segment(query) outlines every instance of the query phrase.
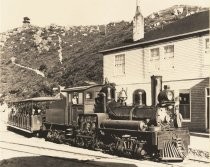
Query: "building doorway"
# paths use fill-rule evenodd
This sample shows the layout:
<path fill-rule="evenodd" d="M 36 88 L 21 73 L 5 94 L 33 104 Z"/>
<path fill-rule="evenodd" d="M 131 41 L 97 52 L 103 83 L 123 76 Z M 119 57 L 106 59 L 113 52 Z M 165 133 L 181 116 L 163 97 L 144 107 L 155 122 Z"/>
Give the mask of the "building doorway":
<path fill-rule="evenodd" d="M 180 90 L 179 91 L 179 111 L 181 114 L 183 118 L 183 120 L 188 121 L 192 120 L 191 119 L 191 115 L 190 102 L 190 90 L 188 89 L 182 89 Z"/>
<path fill-rule="evenodd" d="M 206 128 L 207 132 L 209 132 L 210 122 L 210 110 L 209 112 L 210 108 L 210 88 L 206 88 Z"/>

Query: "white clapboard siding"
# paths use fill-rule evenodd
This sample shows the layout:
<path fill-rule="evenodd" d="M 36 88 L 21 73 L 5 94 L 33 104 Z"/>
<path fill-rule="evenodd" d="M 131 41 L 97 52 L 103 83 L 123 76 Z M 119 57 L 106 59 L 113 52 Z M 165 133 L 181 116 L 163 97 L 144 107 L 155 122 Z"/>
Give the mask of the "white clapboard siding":
<path fill-rule="evenodd" d="M 148 67 L 146 67 L 146 71 L 147 77 L 151 76 L 152 75 L 162 75 L 164 80 L 174 80 L 189 79 L 205 77 L 209 76 L 207 72 L 209 68 L 208 66 L 204 66 L 203 64 L 204 54 L 203 50 L 204 46 L 204 41 L 203 43 L 202 37 L 193 37 L 195 38 L 183 39 L 185 40 L 171 41 L 170 43 L 166 43 L 148 47 L 145 50 L 145 60 L 147 63 Z M 160 58 L 159 62 L 160 66 L 159 70 L 154 70 L 153 65 L 150 59 L 150 49 L 155 48 L 157 47 L 160 48 Z M 164 46 L 168 46 L 166 45 L 174 45 L 174 58 L 166 59 L 164 59 Z"/>
<path fill-rule="evenodd" d="M 134 91 L 138 89 L 142 89 L 145 90 L 146 94 L 146 103 L 149 107 L 151 104 L 151 86 L 148 82 L 147 84 L 134 84 L 124 85 L 120 85 L 116 86 L 116 92 L 119 93 L 122 89 L 123 88 L 127 93 L 127 97 L 128 97 L 126 101 L 127 105 L 129 106 L 133 104 L 133 95 Z"/>
<path fill-rule="evenodd" d="M 137 49 L 133 50 L 107 55 L 105 55 L 103 60 L 104 66 L 104 78 L 109 78 L 107 79 L 111 82 L 114 82 L 118 84 L 127 84 L 138 83 L 143 82 L 144 76 L 144 69 L 143 54 L 143 50 L 141 49 Z M 125 74 L 121 75 L 116 74 L 115 69 L 115 56 L 121 54 L 125 54 Z"/>
<path fill-rule="evenodd" d="M 132 84 L 150 82 L 150 77 L 153 75 L 159 75 L 163 76 L 163 81 L 190 79 L 208 77 L 210 76 L 210 66 L 205 64 L 205 60 L 204 56 L 205 52 L 205 39 L 209 36 L 203 36 L 199 37 L 193 37 L 186 39 L 177 40 L 145 47 L 146 48 L 137 48 L 132 50 L 128 50 L 110 54 L 104 56 L 104 77 L 107 77 L 110 81 L 114 82 L 118 85 L 125 84 Z M 115 55 L 119 54 L 125 54 L 125 74 L 119 76 L 115 74 Z M 164 46 L 168 45 L 174 45 L 174 58 L 165 58 L 164 50 Z M 151 61 L 151 56 L 150 50 L 154 48 L 159 48 L 160 52 L 160 59 L 157 61 Z"/>

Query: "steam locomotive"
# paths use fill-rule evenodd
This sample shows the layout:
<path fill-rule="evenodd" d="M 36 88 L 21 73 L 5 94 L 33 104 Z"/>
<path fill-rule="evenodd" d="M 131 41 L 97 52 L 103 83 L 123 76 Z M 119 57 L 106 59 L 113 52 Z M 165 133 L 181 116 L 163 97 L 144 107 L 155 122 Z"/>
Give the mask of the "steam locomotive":
<path fill-rule="evenodd" d="M 175 105 L 174 96 L 174 92 L 166 88 L 162 92 L 162 77 L 158 76 L 151 76 L 152 103 L 157 105 L 147 106 L 142 103 L 143 96 L 140 92 L 138 97 L 139 103 L 132 106 L 127 106 L 125 102 L 126 97 L 122 91 L 117 101 L 116 98 L 115 85 L 111 83 L 107 83 L 103 85 L 96 85 L 70 88 L 63 90 L 66 94 L 66 96 L 61 96 L 59 100 L 52 99 L 44 114 L 40 128 L 37 132 L 40 134 L 44 134 L 45 139 L 51 141 L 59 143 L 63 142 L 80 147 L 103 150 L 115 154 L 128 157 L 140 159 L 145 158 L 151 158 L 163 160 L 173 160 L 182 161 L 187 156 L 190 139 L 189 130 L 182 127 L 181 123 L 182 119 L 181 115 Z"/>

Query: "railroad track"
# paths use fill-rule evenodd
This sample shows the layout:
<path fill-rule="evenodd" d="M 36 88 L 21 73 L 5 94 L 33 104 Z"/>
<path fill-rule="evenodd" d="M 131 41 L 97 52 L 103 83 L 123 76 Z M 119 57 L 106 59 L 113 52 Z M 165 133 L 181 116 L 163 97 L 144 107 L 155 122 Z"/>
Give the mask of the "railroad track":
<path fill-rule="evenodd" d="M 57 155 L 59 155 L 59 153 L 70 154 L 74 154 L 78 156 L 83 156 L 94 157 L 95 159 L 106 158 L 111 158 L 111 156 L 96 155 L 92 155 L 83 153 L 76 152 L 74 151 L 70 151 L 58 149 L 51 148 L 47 147 L 32 145 L 27 144 L 19 143 L 4 141 L 0 141 L 0 143 L 4 143 L 7 145 L 5 146 L 0 145 L 0 148 L 3 149 L 7 149 L 13 151 L 19 152 L 23 152 L 34 155 L 46 155 L 46 152 L 44 151 L 50 151 L 50 153 L 55 152 L 56 152 Z M 30 151 L 25 151 L 23 150 L 28 150 L 31 149 L 35 149 Z M 39 150 L 39 152 L 36 151 Z M 14 146 L 16 147 L 13 147 Z M 17 147 L 18 146 L 20 147 Z"/>
<path fill-rule="evenodd" d="M 189 148 L 188 153 L 189 151 L 188 156 L 188 158 L 192 160 L 197 161 L 210 162 L 210 156 L 208 151 L 204 151 L 196 149 Z"/>
<path fill-rule="evenodd" d="M 25 153 L 34 156 L 48 156 L 56 158 L 67 158 L 83 160 L 87 162 L 88 161 L 97 161 L 116 162 L 121 163 L 134 164 L 137 166 L 157 166 L 155 167 L 171 166 L 178 167 L 191 166 L 191 167 L 200 165 L 205 166 L 209 166 L 209 162 L 205 162 L 191 159 L 188 159 L 183 162 L 179 163 L 165 162 L 157 162 L 145 160 L 138 160 L 126 158 L 124 158 L 103 153 L 84 149 L 80 148 L 77 148 L 69 146 L 65 149 L 69 149 L 68 150 L 64 150 L 61 145 L 60 145 L 55 144 L 60 147 L 58 148 L 53 148 L 34 145 L 7 141 L 0 141 L 0 149 L 11 151 L 19 153 Z"/>

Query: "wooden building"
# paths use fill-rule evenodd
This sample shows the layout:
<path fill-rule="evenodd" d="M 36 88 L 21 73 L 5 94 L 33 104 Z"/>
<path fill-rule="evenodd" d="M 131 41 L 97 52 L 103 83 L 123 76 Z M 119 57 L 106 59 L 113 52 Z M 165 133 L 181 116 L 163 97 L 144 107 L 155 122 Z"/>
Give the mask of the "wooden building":
<path fill-rule="evenodd" d="M 146 105 L 151 105 L 151 76 L 155 75 L 162 76 L 163 86 L 166 85 L 171 87 L 169 88 L 175 91 L 176 103 L 183 117 L 183 125 L 188 126 L 191 131 L 209 131 L 209 126 L 210 86 L 210 65 L 209 42 L 209 10 L 191 15 L 158 29 L 146 33 L 140 32 L 139 39 L 136 39 L 138 35 L 136 31 L 144 31 L 143 25 L 143 18 L 138 3 L 137 6 L 136 15 L 134 18 L 133 42 L 124 46 L 108 49 L 100 52 L 104 54 L 103 62 L 104 78 L 108 78 L 109 82 L 115 82 L 117 86 L 117 92 L 120 92 L 123 88 L 127 93 L 127 105 L 133 104 L 135 99 L 135 93 L 142 92 L 146 95 L 145 101 Z M 140 21 L 136 21 L 139 17 Z"/>

